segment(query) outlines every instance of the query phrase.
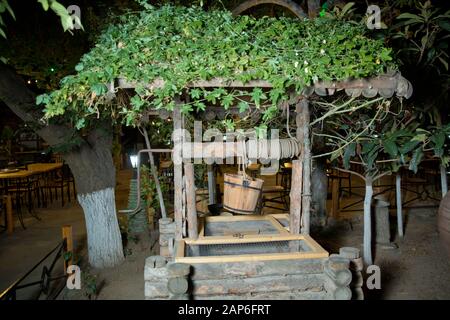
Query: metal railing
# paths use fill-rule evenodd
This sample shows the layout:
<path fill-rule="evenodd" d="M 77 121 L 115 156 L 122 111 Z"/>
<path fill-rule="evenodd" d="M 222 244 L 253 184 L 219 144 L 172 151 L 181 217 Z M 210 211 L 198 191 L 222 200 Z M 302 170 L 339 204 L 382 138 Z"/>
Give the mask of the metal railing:
<path fill-rule="evenodd" d="M 60 281 L 67 278 L 66 269 L 69 260 L 71 260 L 72 248 L 68 248 L 68 242 L 70 247 L 72 240 L 66 237 L 60 242 L 50 251 L 36 264 L 27 272 L 21 277 L 15 281 L 6 289 L 0 293 L 0 300 L 17 300 L 17 295 L 18 291 L 30 288 L 35 287 L 35 291 L 30 294 L 29 300 L 38 300 L 43 299 L 48 300 L 52 300 L 56 299 L 66 285 L 66 281 Z M 40 269 L 41 268 L 40 278 L 36 281 L 35 271 Z M 62 273 L 60 268 L 55 268 L 55 267 L 59 261 L 62 267 L 64 264 L 64 269 Z M 53 259 L 49 259 L 53 254 Z"/>

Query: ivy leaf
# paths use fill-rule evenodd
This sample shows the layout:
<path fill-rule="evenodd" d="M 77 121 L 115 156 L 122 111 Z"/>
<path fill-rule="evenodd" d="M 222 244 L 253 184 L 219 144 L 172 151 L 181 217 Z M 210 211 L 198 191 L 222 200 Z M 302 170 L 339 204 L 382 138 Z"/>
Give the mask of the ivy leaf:
<path fill-rule="evenodd" d="M 255 104 L 258 108 L 260 105 L 261 100 L 267 99 L 266 95 L 264 93 L 261 88 L 254 88 L 251 93 L 251 95 L 250 93 L 251 99 Z"/>
<path fill-rule="evenodd" d="M 238 104 L 239 109 L 239 113 L 243 113 L 247 111 L 249 108 L 249 106 L 247 102 L 245 101 L 240 101 Z"/>
<path fill-rule="evenodd" d="M 202 95 L 202 91 L 198 88 L 195 88 L 190 90 L 190 96 L 194 99 L 200 99 Z"/>
<path fill-rule="evenodd" d="M 104 84 L 98 83 L 96 84 L 95 84 L 91 87 L 91 91 L 95 93 L 98 96 L 100 96 L 106 93 L 107 92 L 107 88 Z"/>
<path fill-rule="evenodd" d="M 232 94 L 227 94 L 229 95 L 224 96 L 221 101 L 222 106 L 226 109 L 224 110 L 228 110 L 231 104 L 233 103 L 234 97 Z"/>
<path fill-rule="evenodd" d="M 181 112 L 184 113 L 188 113 L 193 111 L 192 105 L 188 104 L 183 104 L 181 107 Z"/>
<path fill-rule="evenodd" d="M 203 111 L 205 111 L 206 107 L 207 106 L 203 103 L 199 101 L 197 102 L 195 102 L 196 111 L 198 112 Z"/>

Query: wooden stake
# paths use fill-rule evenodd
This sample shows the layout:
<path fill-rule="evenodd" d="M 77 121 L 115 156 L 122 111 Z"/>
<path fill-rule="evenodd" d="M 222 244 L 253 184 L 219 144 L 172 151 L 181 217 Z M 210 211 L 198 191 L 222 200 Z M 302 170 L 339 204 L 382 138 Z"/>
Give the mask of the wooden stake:
<path fill-rule="evenodd" d="M 198 239 L 198 226 L 196 206 L 196 196 L 194 174 L 194 168 L 192 163 L 186 163 L 184 166 L 186 186 L 185 185 L 186 195 L 187 218 L 188 234 L 189 238 L 194 239 Z"/>
<path fill-rule="evenodd" d="M 66 261 L 64 258 L 64 273 L 66 274 L 68 266 L 72 265 L 73 257 L 73 245 L 72 226 L 70 225 L 64 225 L 62 228 L 62 239 L 66 239 L 66 243 L 65 252 L 71 252 L 71 257 Z"/>

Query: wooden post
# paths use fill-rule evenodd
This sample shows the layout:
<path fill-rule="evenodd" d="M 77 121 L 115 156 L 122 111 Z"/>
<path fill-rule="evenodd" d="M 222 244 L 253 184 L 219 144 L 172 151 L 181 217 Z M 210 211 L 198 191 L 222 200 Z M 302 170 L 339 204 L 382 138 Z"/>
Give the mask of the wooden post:
<path fill-rule="evenodd" d="M 308 100 L 304 98 L 300 101 L 301 107 L 301 123 L 302 127 L 300 128 L 303 132 L 303 178 L 302 213 L 302 234 L 309 234 L 310 230 L 310 221 L 311 199 L 311 151 L 310 130 L 309 126 L 310 122 L 310 116 Z"/>
<path fill-rule="evenodd" d="M 13 216 L 12 203 L 11 196 L 9 195 L 5 195 L 4 197 L 4 201 L 6 209 L 6 218 L 7 230 L 7 234 L 10 235 L 13 233 L 14 229 L 14 223 Z"/>
<path fill-rule="evenodd" d="M 339 178 L 335 179 L 332 179 L 332 217 L 336 218 L 337 219 L 339 215 Z"/>
<path fill-rule="evenodd" d="M 66 239 L 66 243 L 65 252 L 70 252 L 71 254 L 70 258 L 66 261 L 64 258 L 64 273 L 66 274 L 68 266 L 72 264 L 73 258 L 73 245 L 72 226 L 70 225 L 64 225 L 62 228 L 62 239 Z"/>
<path fill-rule="evenodd" d="M 209 200 L 209 204 L 211 205 L 216 203 L 216 179 L 215 177 L 213 165 L 207 165 L 208 185 Z"/>
<path fill-rule="evenodd" d="M 398 235 L 403 238 L 403 226 L 402 205 L 401 184 L 401 176 L 399 172 L 396 175 L 396 199 L 397 215 Z"/>
<path fill-rule="evenodd" d="M 184 166 L 186 179 L 185 180 L 186 184 L 185 188 L 186 192 L 187 221 L 188 233 L 189 238 L 194 239 L 198 239 L 198 226 L 196 206 L 196 196 L 194 174 L 194 168 L 192 163 L 186 163 Z"/>
<path fill-rule="evenodd" d="M 292 160 L 292 178 L 290 196 L 290 214 L 289 229 L 291 234 L 300 234 L 301 216 L 302 195 L 301 197 L 302 189 L 302 160 Z"/>
<path fill-rule="evenodd" d="M 159 180 L 157 170 L 155 164 L 154 157 L 152 152 L 148 152 L 148 153 L 152 175 L 154 180 L 157 192 L 159 202 L 161 211 L 161 215 L 163 219 L 167 217 L 165 205 Z M 145 140 L 147 149 L 151 149 L 151 146 L 147 131 L 145 127 L 141 129 Z"/>
<path fill-rule="evenodd" d="M 178 161 L 174 161 L 174 209 L 175 231 L 175 239 L 178 240 L 182 239 L 183 229 L 183 219 L 182 196 L 182 184 L 183 180 L 182 173 L 182 137 L 180 136 L 180 132 L 182 128 L 182 121 L 181 112 L 179 104 L 179 100 L 177 98 L 175 108 L 173 112 L 174 133 L 178 132 L 179 133 L 174 135 L 174 153 L 179 151 L 180 159 L 177 160 L 181 163 L 175 163 Z"/>
<path fill-rule="evenodd" d="M 442 197 L 444 197 L 448 191 L 448 187 L 447 180 L 446 170 L 445 166 L 441 165 L 440 164 L 440 169 L 441 183 Z"/>

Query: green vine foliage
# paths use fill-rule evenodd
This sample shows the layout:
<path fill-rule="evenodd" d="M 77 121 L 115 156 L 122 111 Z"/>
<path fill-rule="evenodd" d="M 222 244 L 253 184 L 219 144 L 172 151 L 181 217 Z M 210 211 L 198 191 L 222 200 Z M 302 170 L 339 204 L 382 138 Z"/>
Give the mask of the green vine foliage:
<path fill-rule="evenodd" d="M 299 94 L 304 87 L 320 80 L 339 80 L 372 76 L 396 68 L 391 51 L 380 41 L 367 38 L 363 27 L 327 17 L 310 20 L 265 17 L 258 19 L 247 16 L 232 17 L 231 12 L 218 10 L 206 11 L 198 7 L 179 7 L 167 5 L 154 9 L 150 7 L 139 13 L 131 13 L 118 17 L 119 22 L 108 27 L 100 37 L 95 47 L 80 60 L 75 69 L 78 73 L 64 78 L 59 89 L 48 94 L 38 96 L 37 103 L 45 105 L 45 119 L 65 118 L 77 129 L 93 126 L 98 119 L 108 119 L 130 125 L 138 124 L 143 111 L 150 109 L 174 109 L 174 97 L 181 94 L 189 94 L 191 102 L 182 105 L 183 112 L 202 111 L 209 105 L 220 105 L 226 109 L 237 105 L 242 112 L 251 107 L 264 109 L 262 121 L 266 122 L 276 116 L 276 105 L 287 99 L 293 89 Z M 122 78 L 144 84 L 159 79 L 165 80 L 165 87 L 149 89 L 141 85 L 127 104 L 106 104 L 108 92 L 106 85 L 118 78 Z M 246 82 L 257 79 L 269 81 L 274 87 L 269 90 L 255 88 L 247 92 L 239 90 L 188 88 L 189 82 L 214 78 Z"/>

